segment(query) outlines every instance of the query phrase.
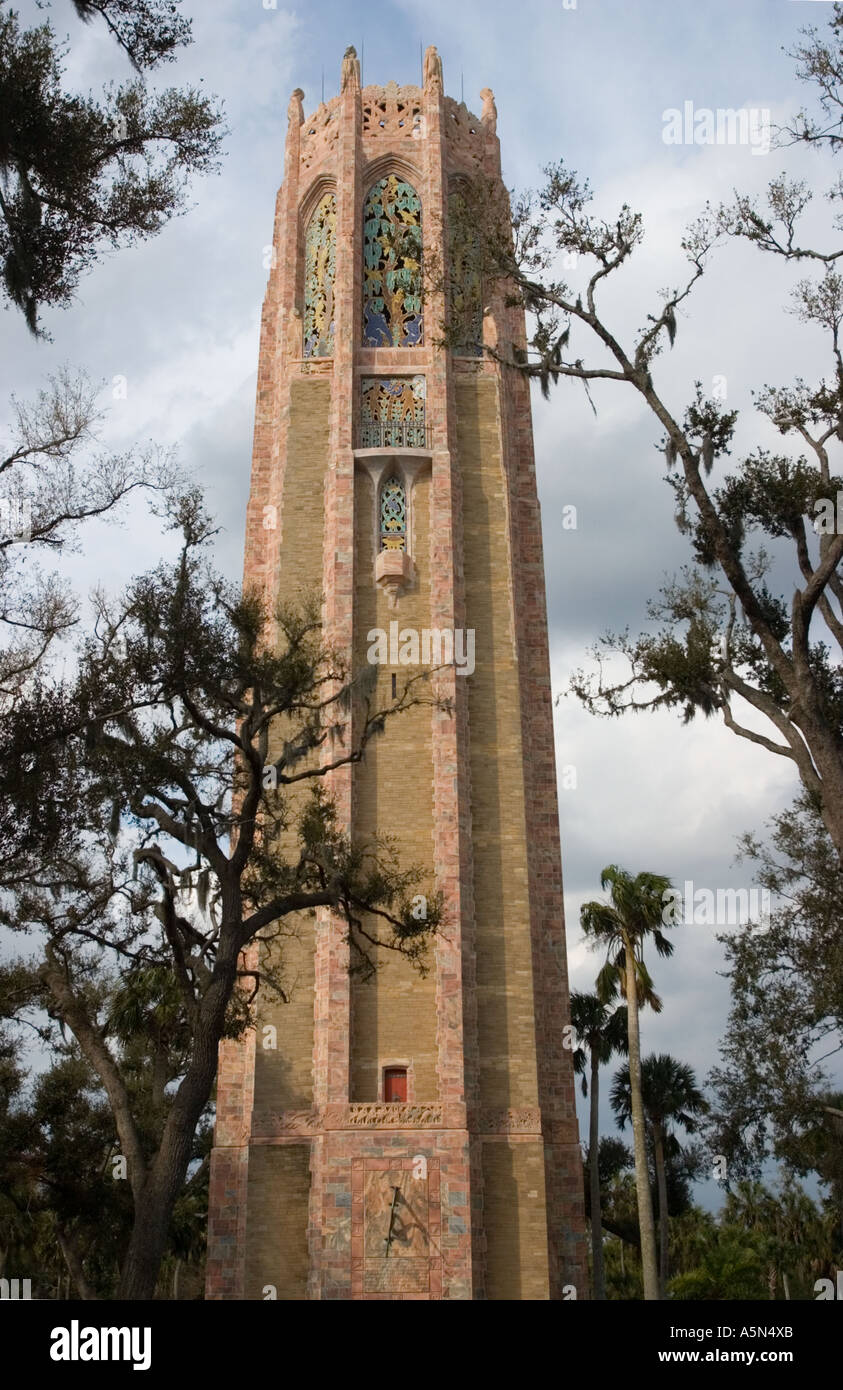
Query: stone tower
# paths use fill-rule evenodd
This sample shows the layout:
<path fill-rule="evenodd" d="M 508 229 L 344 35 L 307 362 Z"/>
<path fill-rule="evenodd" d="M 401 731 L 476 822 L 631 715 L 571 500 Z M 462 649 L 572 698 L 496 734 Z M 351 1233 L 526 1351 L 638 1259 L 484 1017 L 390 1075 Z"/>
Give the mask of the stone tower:
<path fill-rule="evenodd" d="M 263 312 L 245 576 L 270 596 L 311 588 L 322 594 L 325 631 L 360 669 L 371 657 L 372 631 L 388 635 L 378 681 L 407 677 L 393 640 L 412 629 L 437 672 L 433 686 L 454 710 L 422 705 L 392 722 L 358 765 L 333 773 L 332 789 L 341 817 L 354 835 L 391 834 L 406 862 L 427 866 L 445 900 L 445 921 L 426 977 L 391 955 L 372 980 L 350 974 L 342 925 L 325 913 L 284 943 L 284 967 L 294 984 L 287 1004 L 261 1003 L 257 1031 L 222 1047 L 209 1216 L 209 1298 L 554 1299 L 585 1296 L 581 1167 L 570 1057 L 563 1031 L 569 1013 L 543 564 L 527 382 L 479 346 L 523 342 L 523 317 L 481 282 L 460 179 L 501 176 L 495 103 L 487 88 L 480 118 L 444 94 L 439 55 L 427 49 L 421 86 L 362 86 L 354 49 L 343 58 L 340 94 L 305 120 L 300 90 L 290 98 L 283 183 L 277 200 L 272 265 Z M 443 345 L 442 324 L 456 306 L 467 346 Z M 268 1025 L 277 1027 L 277 1047 L 263 1046 Z"/>

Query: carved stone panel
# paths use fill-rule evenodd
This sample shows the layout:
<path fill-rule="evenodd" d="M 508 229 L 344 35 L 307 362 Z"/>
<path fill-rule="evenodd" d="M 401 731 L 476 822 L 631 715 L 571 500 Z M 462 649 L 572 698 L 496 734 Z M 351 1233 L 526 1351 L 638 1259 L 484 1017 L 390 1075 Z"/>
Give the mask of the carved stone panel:
<path fill-rule="evenodd" d="M 440 1245 L 439 1162 L 433 1158 L 421 1168 L 415 1158 L 399 1159 L 354 1159 L 352 1166 L 352 1296 L 364 1298 L 381 1296 L 427 1298 L 441 1296 L 442 1267 Z"/>
<path fill-rule="evenodd" d="M 347 1105 L 328 1105 L 325 1112 L 325 1129 L 371 1128 L 428 1129 L 442 1126 L 442 1105 L 431 1104 L 391 1102 L 387 1103 L 354 1103 Z"/>

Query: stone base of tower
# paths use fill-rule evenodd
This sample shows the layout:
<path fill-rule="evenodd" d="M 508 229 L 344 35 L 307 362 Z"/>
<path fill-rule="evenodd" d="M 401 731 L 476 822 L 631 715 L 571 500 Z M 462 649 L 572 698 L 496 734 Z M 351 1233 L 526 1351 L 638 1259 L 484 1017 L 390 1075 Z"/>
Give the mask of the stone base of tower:
<path fill-rule="evenodd" d="M 399 1128 L 407 1117 L 396 1117 L 396 1127 L 362 1133 L 353 1129 L 328 1131 L 313 1147 L 314 1182 L 310 1211 L 311 1264 L 308 1293 L 314 1299 L 470 1299 L 472 1295 L 469 1141 L 466 1129 L 416 1130 Z M 351 1120 L 372 1107 L 348 1106 Z"/>
<path fill-rule="evenodd" d="M 482 1116 L 485 1133 L 470 1132 L 464 1106 L 351 1104 L 328 1106 L 323 1113 L 305 1112 L 258 1119 L 248 1145 L 215 1148 L 212 1156 L 207 1298 L 211 1299 L 354 1300 L 544 1300 L 587 1297 L 582 1215 L 581 1159 L 578 1145 L 551 1143 L 537 1131 L 537 1115 L 527 1111 Z"/>

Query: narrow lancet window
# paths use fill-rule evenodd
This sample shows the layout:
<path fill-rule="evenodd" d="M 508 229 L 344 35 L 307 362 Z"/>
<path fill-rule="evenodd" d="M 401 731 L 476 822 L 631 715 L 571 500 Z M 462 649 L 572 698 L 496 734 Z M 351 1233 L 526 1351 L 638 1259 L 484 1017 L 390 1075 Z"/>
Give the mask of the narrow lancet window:
<path fill-rule="evenodd" d="M 413 187 L 393 174 L 382 179 L 369 191 L 364 208 L 363 346 L 393 348 L 421 345 L 423 341 L 421 262 L 421 200 Z"/>
<path fill-rule="evenodd" d="M 404 486 L 398 476 L 392 476 L 383 485 L 381 491 L 380 516 L 380 550 L 389 550 L 406 551 L 406 495 Z"/>
<path fill-rule="evenodd" d="M 334 350 L 334 285 L 336 250 L 336 200 L 334 194 L 328 192 L 321 199 L 309 220 L 305 240 L 304 303 L 303 328 L 303 357 L 331 357 Z"/>

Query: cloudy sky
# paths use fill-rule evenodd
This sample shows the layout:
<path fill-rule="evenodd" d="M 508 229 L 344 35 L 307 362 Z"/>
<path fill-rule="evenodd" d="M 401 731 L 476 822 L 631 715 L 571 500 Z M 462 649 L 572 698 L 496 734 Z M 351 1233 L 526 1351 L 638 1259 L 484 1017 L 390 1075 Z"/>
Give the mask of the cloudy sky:
<path fill-rule="evenodd" d="M 322 0 L 273 8 L 269 0 L 185 0 L 196 40 L 165 80 L 200 82 L 224 101 L 230 129 L 222 173 L 194 185 L 192 209 L 151 243 L 106 259 L 83 283 L 74 309 L 45 316 L 52 344 L 35 343 L 12 311 L 0 318 L 1 395 L 28 396 L 61 363 L 84 365 L 103 386 L 107 441 L 119 447 L 150 439 L 178 446 L 184 464 L 198 472 L 223 527 L 218 561 L 235 578 L 240 574 L 265 253 L 280 176 L 289 92 L 301 85 L 307 113 L 337 92 L 342 51 L 353 42 L 364 59 L 363 82 L 418 82 L 420 47 L 435 42 L 443 58 L 446 91 L 479 111 L 481 86 L 495 90 L 506 182 L 515 189 L 538 184 L 543 166 L 560 156 L 590 180 L 601 212 L 628 202 L 643 213 L 648 237 L 632 271 L 605 302 L 613 323 L 629 336 L 683 273 L 679 237 L 706 200 L 728 199 L 734 187 L 761 192 L 780 169 L 800 170 L 820 190 L 834 177 L 827 155 L 664 143 L 664 112 L 681 106 L 763 109 L 780 124 L 808 98 L 787 55 L 805 23 L 825 24 L 832 11 L 820 0 L 582 0 L 565 9 L 561 0 L 382 0 L 378 6 Z M 748 884 L 747 870 L 733 865 L 736 837 L 788 803 L 797 788 L 789 766 L 709 722 L 685 728 L 671 715 L 596 722 L 568 697 L 556 709 L 557 762 L 576 767 L 576 789 L 560 790 L 570 963 L 574 987 L 591 988 L 598 961 L 580 942 L 579 905 L 598 893 L 600 868 L 611 861 L 712 889 Z M 544 526 L 554 688 L 559 693 L 602 631 L 642 625 L 646 599 L 685 559 L 652 419 L 628 389 L 595 389 L 596 419 L 579 385 L 566 382 L 547 403 L 535 398 L 536 445 Z M 826 370 L 821 338 L 785 311 L 795 275 L 744 248 L 725 248 L 680 320 L 675 350 L 657 361 L 656 382 L 680 415 L 697 379 L 727 378 L 729 404 L 742 410 L 736 453 L 773 440 L 752 407 L 752 388 Z M 720 948 L 710 927 L 680 927 L 673 961 L 652 963 L 665 1012 L 643 1020 L 644 1050 L 669 1050 L 705 1074 L 715 1059 L 729 1004 Z M 150 563 L 162 543 L 141 508 L 120 529 L 98 525 L 70 569 L 83 591 L 96 581 L 114 587 Z M 68 76 L 82 91 L 132 76 L 103 29 L 79 25 L 68 0 L 53 0 L 49 18 L 69 40 Z M 44 20 L 33 0 L 15 6 L 25 21 Z M 577 530 L 561 528 L 566 505 L 577 507 Z M 127 398 L 113 401 L 110 382 L 126 377 Z"/>

